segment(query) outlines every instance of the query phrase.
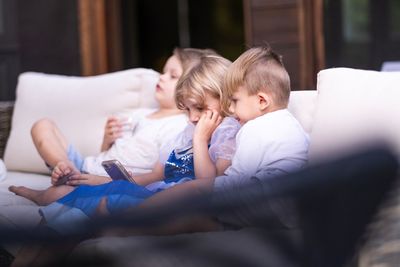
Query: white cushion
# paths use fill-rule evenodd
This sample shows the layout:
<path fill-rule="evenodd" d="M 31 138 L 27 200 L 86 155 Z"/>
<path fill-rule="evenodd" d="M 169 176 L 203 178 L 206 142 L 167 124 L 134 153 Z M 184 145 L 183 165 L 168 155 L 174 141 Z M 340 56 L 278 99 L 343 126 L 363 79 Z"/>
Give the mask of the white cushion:
<path fill-rule="evenodd" d="M 342 68 L 333 68 L 319 72 L 317 85 L 318 97 L 313 126 L 309 154 L 311 162 L 346 153 L 350 150 L 358 149 L 376 142 L 385 141 L 400 155 L 400 107 L 399 103 L 400 97 L 400 72 L 382 72 Z"/>
<path fill-rule="evenodd" d="M 7 169 L 2 159 L 0 159 L 0 181 L 4 180 L 6 177 L 7 173 Z"/>
<path fill-rule="evenodd" d="M 0 227 L 14 227 L 18 228 L 33 227 L 37 225 L 41 218 L 41 217 L 38 211 L 39 207 L 33 202 L 23 197 L 15 195 L 15 194 L 8 191 L 8 187 L 12 185 L 20 186 L 22 185 L 33 189 L 40 190 L 46 189 L 51 185 L 50 182 L 49 176 L 37 174 L 16 172 L 8 172 L 6 177 L 0 184 Z"/>
<path fill-rule="evenodd" d="M 34 122 L 45 117 L 49 118 L 55 121 L 65 136 L 84 156 L 98 153 L 101 145 L 106 117 L 118 111 L 143 107 L 155 107 L 154 91 L 158 78 L 158 73 L 148 69 L 133 69 L 89 77 L 77 77 L 28 72 L 20 74 L 16 92 L 16 99 L 12 121 L 12 126 L 5 152 L 4 161 L 8 170 L 42 173 L 48 172 L 43 162 L 39 156 L 33 144 L 30 134 L 30 130 Z"/>
<path fill-rule="evenodd" d="M 291 92 L 288 106 L 288 110 L 293 114 L 300 123 L 306 132 L 309 134 L 311 133 L 313 122 L 316 103 L 317 97 L 317 90 L 301 90 L 299 91 L 293 91 Z"/>

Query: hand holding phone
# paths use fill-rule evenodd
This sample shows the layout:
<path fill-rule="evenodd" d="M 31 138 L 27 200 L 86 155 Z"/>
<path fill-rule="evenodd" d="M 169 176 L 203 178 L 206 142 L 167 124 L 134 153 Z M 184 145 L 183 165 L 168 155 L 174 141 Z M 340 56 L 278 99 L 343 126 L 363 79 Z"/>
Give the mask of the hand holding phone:
<path fill-rule="evenodd" d="M 57 181 L 54 185 L 57 186 L 66 184 L 67 182 L 74 173 L 72 172 L 66 175 L 60 176 Z"/>
<path fill-rule="evenodd" d="M 126 180 L 132 183 L 136 184 L 135 180 L 133 178 L 118 160 L 108 160 L 102 162 L 102 165 L 109 176 L 114 180 Z"/>

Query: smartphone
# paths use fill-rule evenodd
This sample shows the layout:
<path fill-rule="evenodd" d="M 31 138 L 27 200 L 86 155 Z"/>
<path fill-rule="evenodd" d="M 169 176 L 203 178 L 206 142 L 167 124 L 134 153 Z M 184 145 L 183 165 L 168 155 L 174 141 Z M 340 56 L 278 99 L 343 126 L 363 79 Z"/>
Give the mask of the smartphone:
<path fill-rule="evenodd" d="M 118 160 L 108 160 L 102 162 L 102 165 L 105 170 L 110 177 L 114 180 L 126 180 L 128 181 L 136 184 L 135 180 L 133 178 Z"/>

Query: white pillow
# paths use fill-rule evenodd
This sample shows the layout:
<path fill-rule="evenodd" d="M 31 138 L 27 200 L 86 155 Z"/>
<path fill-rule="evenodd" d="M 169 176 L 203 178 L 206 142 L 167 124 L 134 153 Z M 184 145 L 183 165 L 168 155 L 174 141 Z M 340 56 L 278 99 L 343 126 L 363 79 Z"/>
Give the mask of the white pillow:
<path fill-rule="evenodd" d="M 315 110 L 317 95 L 317 90 L 300 90 L 298 91 L 293 91 L 290 93 L 290 97 L 288 106 L 288 110 L 293 114 L 300 123 L 306 132 L 309 134 L 311 133 L 313 122 Z"/>
<path fill-rule="evenodd" d="M 317 86 L 318 93 L 317 104 L 312 132 L 309 155 L 311 162 L 328 157 L 345 153 L 376 142 L 386 141 L 400 156 L 400 72 L 382 72 L 342 68 L 333 68 L 319 72 Z"/>
<path fill-rule="evenodd" d="M 43 173 L 49 173 L 37 152 L 31 138 L 30 131 L 33 123 L 39 119 L 46 117 L 55 121 L 69 142 L 75 146 L 83 155 L 93 155 L 99 152 L 103 136 L 104 126 L 108 116 L 118 111 L 143 107 L 157 107 L 154 97 L 154 92 L 159 74 L 153 70 L 138 68 L 89 77 L 80 77 L 55 75 L 31 72 L 20 74 L 16 92 L 16 100 L 12 120 L 11 130 L 5 151 L 4 160 L 8 170 Z"/>

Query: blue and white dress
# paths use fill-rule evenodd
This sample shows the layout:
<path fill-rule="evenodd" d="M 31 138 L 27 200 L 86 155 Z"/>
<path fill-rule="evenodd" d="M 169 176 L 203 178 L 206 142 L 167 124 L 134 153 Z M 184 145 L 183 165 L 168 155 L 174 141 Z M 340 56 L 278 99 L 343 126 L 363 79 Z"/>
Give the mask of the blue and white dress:
<path fill-rule="evenodd" d="M 137 185 L 124 180 L 118 180 L 105 184 L 93 186 L 87 185 L 78 186 L 75 190 L 53 203 L 40 209 L 40 213 L 46 221 L 47 225 L 60 233 L 70 233 L 79 230 L 80 225 L 79 222 L 86 222 L 96 215 L 96 210 L 102 198 L 107 198 L 107 210 L 112 214 L 123 211 L 140 203 L 154 194 L 174 185 L 195 179 L 193 156 L 193 144 L 192 140 L 195 125 L 189 124 L 182 133 L 178 135 L 176 139 L 164 145 L 161 149 L 159 160 L 164 166 L 164 180 L 144 186 Z M 233 118 L 226 117 L 213 133 L 210 141 L 209 150 L 210 159 L 215 163 L 219 159 L 231 160 L 235 150 L 235 137 L 240 127 L 239 123 Z"/>

